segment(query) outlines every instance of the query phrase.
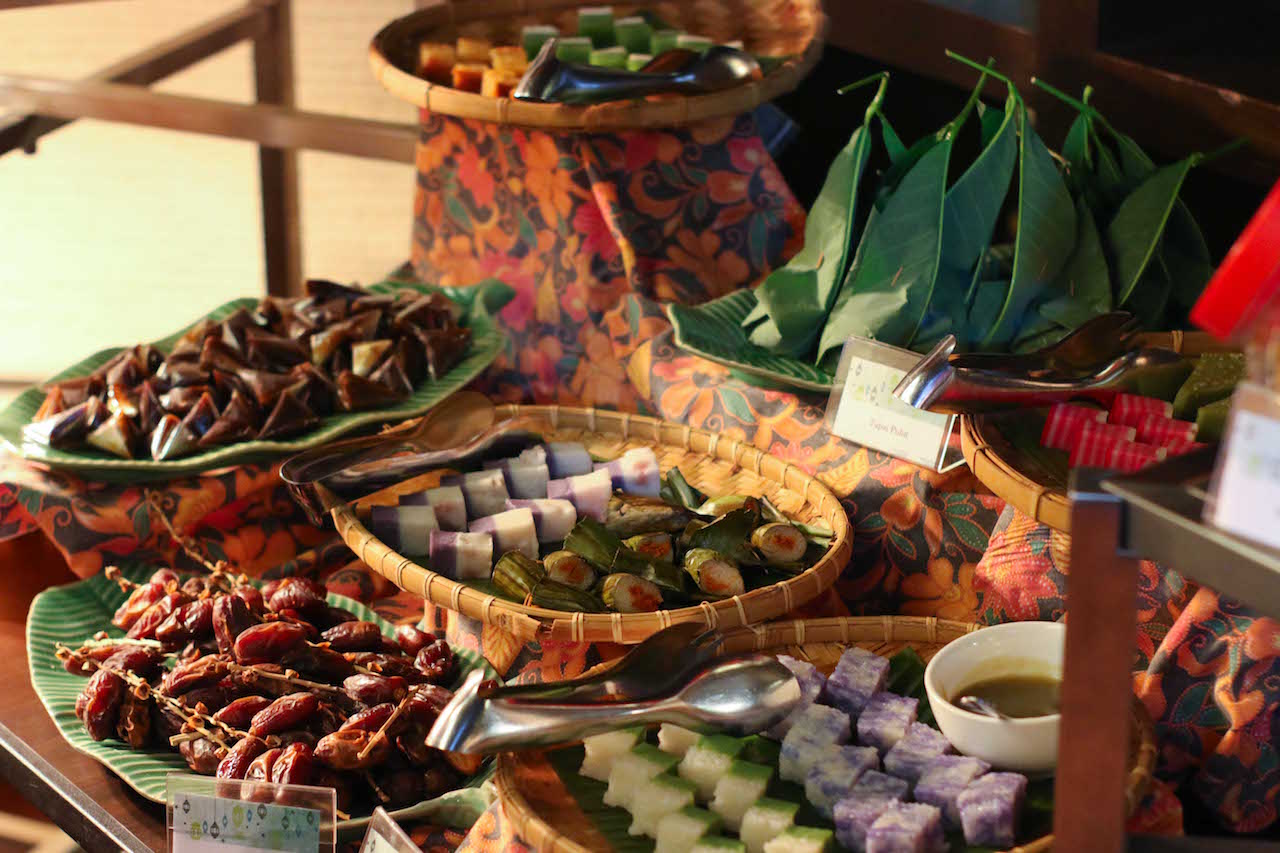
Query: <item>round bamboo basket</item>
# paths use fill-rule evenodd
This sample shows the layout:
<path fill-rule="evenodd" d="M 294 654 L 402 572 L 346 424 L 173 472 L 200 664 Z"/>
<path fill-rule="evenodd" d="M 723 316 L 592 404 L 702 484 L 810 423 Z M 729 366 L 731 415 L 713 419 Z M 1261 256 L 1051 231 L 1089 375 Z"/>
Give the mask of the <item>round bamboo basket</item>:
<path fill-rule="evenodd" d="M 975 477 L 999 497 L 1024 514 L 1060 532 L 1070 533 L 1071 502 L 1068 496 L 1066 471 L 1060 466 L 1048 464 L 1014 443 L 1006 433 L 1007 416 L 997 415 L 962 415 L 960 429 L 962 453 Z M 1209 352 L 1231 351 L 1231 347 L 1205 333 L 1176 331 L 1160 333 L 1149 333 L 1141 336 L 1142 345 L 1164 347 L 1192 357 Z M 1025 421 L 1025 413 L 1017 413 Z"/>
<path fill-rule="evenodd" d="M 649 417 L 602 410 L 548 406 L 504 405 L 497 408 L 498 419 L 521 417 L 547 441 L 579 441 L 599 457 L 616 458 L 632 447 L 653 447 L 664 472 L 677 466 L 690 484 L 710 495 L 741 494 L 767 496 L 786 516 L 806 523 L 821 522 L 833 530 L 832 544 L 817 564 L 790 579 L 709 604 L 647 613 L 575 614 L 514 603 L 457 583 L 398 553 L 373 536 L 358 518 L 361 506 L 386 501 L 400 493 L 421 490 L 421 485 L 404 484 L 331 510 L 335 525 L 342 538 L 366 564 L 404 589 L 435 604 L 505 630 L 524 640 L 635 643 L 676 622 L 697 622 L 712 628 L 729 628 L 775 619 L 812 599 L 831 586 L 850 559 L 853 531 L 841 503 L 820 481 L 793 465 L 739 440 Z"/>
<path fill-rule="evenodd" d="M 817 619 L 773 623 L 726 631 L 726 653 L 769 650 L 811 661 L 826 674 L 831 672 L 844 649 L 853 644 L 888 657 L 910 645 L 927 661 L 946 643 L 983 626 L 928 617 L 889 616 Z M 500 754 L 494 779 L 505 817 L 511 821 L 519 838 L 537 853 L 605 853 L 610 846 L 562 783 L 554 768 L 537 752 Z M 1135 699 L 1131 713 L 1131 743 L 1125 792 L 1127 811 L 1131 815 L 1148 790 L 1155 764 L 1157 749 L 1153 725 L 1144 707 Z M 1053 835 L 1046 835 L 1011 849 L 1008 853 L 1044 853 L 1052 848 Z"/>
<path fill-rule="evenodd" d="M 615 6 L 618 16 L 640 9 L 652 10 L 670 24 L 721 41 L 742 40 L 747 50 L 758 55 L 787 58 L 762 78 L 718 93 L 686 97 L 669 96 L 586 105 L 532 103 L 509 98 L 492 98 L 431 83 L 417 75 L 417 45 L 424 41 L 452 42 L 458 35 L 487 38 L 496 43 L 519 44 L 522 26 L 535 23 L 557 23 L 563 31 L 574 29 L 578 7 L 596 5 L 587 0 L 448 0 L 392 21 L 372 38 L 368 59 L 376 79 L 392 94 L 428 111 L 481 121 L 558 130 L 613 130 L 674 127 L 747 112 L 795 88 L 816 63 L 821 53 L 826 24 L 820 0 L 790 0 L 783 4 L 735 0 L 696 2 L 651 2 Z M 785 10 L 779 15 L 768 10 L 780 6 Z"/>

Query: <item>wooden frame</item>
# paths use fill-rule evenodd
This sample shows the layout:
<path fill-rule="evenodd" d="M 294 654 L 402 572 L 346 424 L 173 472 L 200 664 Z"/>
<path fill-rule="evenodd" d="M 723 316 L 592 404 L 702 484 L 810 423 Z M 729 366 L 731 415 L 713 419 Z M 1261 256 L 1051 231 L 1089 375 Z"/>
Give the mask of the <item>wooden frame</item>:
<path fill-rule="evenodd" d="M 250 140 L 258 143 L 267 291 L 274 296 L 300 292 L 302 277 L 296 150 L 306 148 L 412 164 L 419 131 L 413 126 L 295 110 L 290 0 L 253 0 L 245 5 L 123 59 L 80 81 L 0 74 L 0 107 L 12 111 L 0 117 L 0 156 L 18 147 L 34 154 L 38 138 L 82 117 Z M 152 92 L 145 87 L 245 40 L 252 41 L 256 104 L 250 105 Z M 82 0 L 0 0 L 1 9 Z"/>

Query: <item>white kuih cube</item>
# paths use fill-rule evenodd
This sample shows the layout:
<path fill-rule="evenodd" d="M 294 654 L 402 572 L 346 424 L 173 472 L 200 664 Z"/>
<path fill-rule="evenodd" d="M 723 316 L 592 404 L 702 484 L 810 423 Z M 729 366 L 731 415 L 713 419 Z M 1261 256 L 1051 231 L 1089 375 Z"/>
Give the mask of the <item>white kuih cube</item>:
<path fill-rule="evenodd" d="M 935 805 L 942 810 L 945 824 L 953 829 L 961 826 L 961 820 L 957 800 L 959 796 L 975 779 L 988 771 L 991 766 L 986 762 L 971 756 L 945 755 L 936 758 L 924 770 L 915 787 L 914 798 L 919 802 Z"/>
<path fill-rule="evenodd" d="M 884 690 L 889 670 L 888 659 L 862 648 L 852 647 L 843 653 L 835 669 L 827 680 L 820 701 L 838 708 L 855 717 L 861 714 L 871 697 Z"/>
<path fill-rule="evenodd" d="M 735 833 L 739 830 L 742 818 L 748 809 L 764 796 L 774 776 L 773 767 L 737 760 L 730 765 L 728 772 L 716 782 L 709 808 L 723 819 L 726 827 Z"/>
<path fill-rule="evenodd" d="M 667 815 L 694 804 L 696 788 L 692 782 L 664 773 L 642 782 L 638 786 L 632 798 L 630 811 L 633 819 L 628 831 L 630 835 L 645 835 L 656 838 L 660 820 Z"/>
<path fill-rule="evenodd" d="M 683 758 L 686 753 L 703 736 L 697 732 L 668 723 L 664 723 L 659 726 L 658 739 L 659 749 L 670 754 Z"/>
<path fill-rule="evenodd" d="M 915 722 L 907 730 L 906 735 L 889 750 L 884 759 L 884 765 L 886 772 L 915 784 L 926 767 L 930 765 L 936 758 L 952 751 L 952 745 L 941 732 L 925 723 Z"/>
<path fill-rule="evenodd" d="M 828 819 L 832 818 L 835 803 L 846 796 L 862 774 L 879 767 L 879 755 L 873 747 L 844 746 L 830 749 L 824 758 L 809 769 L 805 777 L 805 796 L 818 812 Z"/>
<path fill-rule="evenodd" d="M 738 832 L 740 839 L 745 843 L 748 853 L 762 853 L 766 843 L 784 832 L 794 824 L 800 804 L 769 798 L 763 798 L 756 801 L 744 814 Z"/>
<path fill-rule="evenodd" d="M 765 735 L 779 741 L 784 738 L 801 714 L 817 701 L 822 692 L 827 678 L 812 664 L 786 655 L 778 655 L 778 660 L 788 667 L 795 675 L 800 686 L 801 696 L 799 701 L 786 718 L 766 731 Z"/>
<path fill-rule="evenodd" d="M 857 733 L 860 744 L 876 747 L 883 755 L 905 736 L 907 730 L 916 720 L 918 700 L 886 692 L 872 694 L 857 721 Z"/>
<path fill-rule="evenodd" d="M 584 776 L 603 782 L 607 782 L 612 767 L 618 757 L 630 751 L 640 740 L 643 735 L 643 728 L 629 728 L 587 737 L 583 741 L 585 756 L 579 772 Z"/>
<path fill-rule="evenodd" d="M 877 819 L 867 832 L 865 853 L 934 853 L 945 848 L 944 836 L 940 809 L 930 805 L 915 803 L 895 803 Z"/>
<path fill-rule="evenodd" d="M 718 781 L 728 772 L 730 767 L 744 747 L 744 742 L 740 739 L 722 735 L 704 735 L 690 748 L 679 761 L 678 775 L 696 784 L 699 802 L 705 802 L 711 799 Z M 677 760 L 675 756 L 669 756 L 673 761 Z"/>
<path fill-rule="evenodd" d="M 603 797 L 603 802 L 607 805 L 630 809 L 632 800 L 640 783 L 666 772 L 676 765 L 677 759 L 662 752 L 648 744 L 639 744 L 626 753 L 617 757 L 609 774 L 608 787 Z"/>
<path fill-rule="evenodd" d="M 711 812 L 694 806 L 690 806 L 665 816 L 659 821 L 656 838 L 655 853 L 683 853 L 692 849 L 703 836 L 718 832 L 722 824 L 721 818 Z"/>
<path fill-rule="evenodd" d="M 746 853 L 745 845 L 738 839 L 721 836 L 704 836 L 696 842 L 694 846 L 690 848 L 689 853 Z"/>
<path fill-rule="evenodd" d="M 763 849 L 764 853 L 832 853 L 835 849 L 834 833 L 830 830 L 811 827 L 793 826 L 765 844 Z"/>
<path fill-rule="evenodd" d="M 1014 843 L 1027 784 L 1026 777 L 1019 773 L 999 772 L 983 775 L 970 784 L 956 799 L 967 844 L 1007 847 Z"/>

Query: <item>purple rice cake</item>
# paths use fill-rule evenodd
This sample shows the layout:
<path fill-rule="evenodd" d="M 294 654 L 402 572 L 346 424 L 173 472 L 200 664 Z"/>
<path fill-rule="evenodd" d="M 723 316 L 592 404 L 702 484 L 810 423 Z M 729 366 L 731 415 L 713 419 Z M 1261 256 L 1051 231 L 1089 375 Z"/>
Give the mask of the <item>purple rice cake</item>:
<path fill-rule="evenodd" d="M 917 803 L 894 803 L 871 826 L 866 835 L 865 848 L 866 853 L 933 853 L 945 849 L 941 812 L 934 806 Z"/>
<path fill-rule="evenodd" d="M 941 809 L 947 826 L 953 828 L 960 828 L 961 822 L 956 798 L 977 778 L 991 769 L 988 763 L 975 757 L 952 755 L 943 755 L 934 759 L 924 770 L 915 787 L 914 796 L 918 802 L 934 805 Z"/>
<path fill-rule="evenodd" d="M 952 745 L 941 732 L 928 724 L 915 722 L 907 730 L 906 735 L 889 750 L 884 759 L 884 767 L 886 772 L 915 784 L 926 767 L 936 758 L 952 751 Z"/>
<path fill-rule="evenodd" d="M 872 696 L 884 690 L 889 670 L 889 660 L 865 649 L 853 647 L 844 652 L 831 676 L 827 679 L 821 701 L 838 708 L 856 718 L 863 710 Z"/>
<path fill-rule="evenodd" d="M 997 772 L 980 776 L 959 794 L 957 802 L 966 843 L 973 845 L 984 845 L 1005 847 L 1013 845 L 1028 780 L 1021 773 Z"/>
<path fill-rule="evenodd" d="M 779 771 L 781 778 L 802 784 L 809 768 L 829 754 L 832 747 L 848 743 L 851 735 L 848 716 L 837 709 L 815 704 L 802 713 L 783 740 L 779 756 Z"/>
<path fill-rule="evenodd" d="M 790 669 L 796 677 L 801 691 L 800 700 L 786 718 L 765 732 L 765 736 L 780 741 L 785 737 L 801 714 L 818 700 L 826 681 L 825 676 L 810 663 L 785 655 L 778 655 L 778 660 Z"/>
<path fill-rule="evenodd" d="M 857 720 L 856 728 L 859 742 L 864 745 L 876 747 L 883 754 L 903 739 L 909 727 L 916 722 L 918 700 L 886 692 L 879 692 L 872 695 Z"/>
<path fill-rule="evenodd" d="M 861 775 L 867 771 L 877 769 L 879 765 L 879 755 L 873 747 L 843 746 L 833 750 L 828 750 L 820 761 L 808 769 L 804 782 L 806 799 L 825 817 L 831 820 L 835 803 L 846 796 Z"/>
<path fill-rule="evenodd" d="M 902 801 L 898 795 L 871 793 L 855 793 L 851 792 L 834 804 L 833 813 L 837 840 L 845 848 L 856 853 L 864 853 L 867 831 L 890 807 Z"/>

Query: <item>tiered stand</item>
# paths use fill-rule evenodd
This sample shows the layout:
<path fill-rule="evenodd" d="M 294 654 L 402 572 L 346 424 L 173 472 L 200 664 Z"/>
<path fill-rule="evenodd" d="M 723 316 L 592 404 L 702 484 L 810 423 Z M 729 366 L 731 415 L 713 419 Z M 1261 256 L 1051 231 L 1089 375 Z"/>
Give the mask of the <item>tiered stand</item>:
<path fill-rule="evenodd" d="M 1125 837 L 1124 804 L 1129 704 L 1132 700 L 1132 654 L 1139 559 L 1148 559 L 1174 566 L 1189 578 L 1243 602 L 1265 615 L 1280 616 L 1280 552 L 1261 547 L 1205 524 L 1201 519 L 1214 459 L 1213 448 L 1183 456 L 1133 475 L 1109 478 L 1099 472 L 1084 469 L 1073 472 L 1071 494 L 1071 566 L 1062 705 L 1063 718 L 1055 804 L 1055 850 L 1077 852 L 1118 853 L 1123 850 L 1160 851 L 1275 851 L 1276 842 L 1211 837 L 1160 838 L 1148 836 Z"/>

